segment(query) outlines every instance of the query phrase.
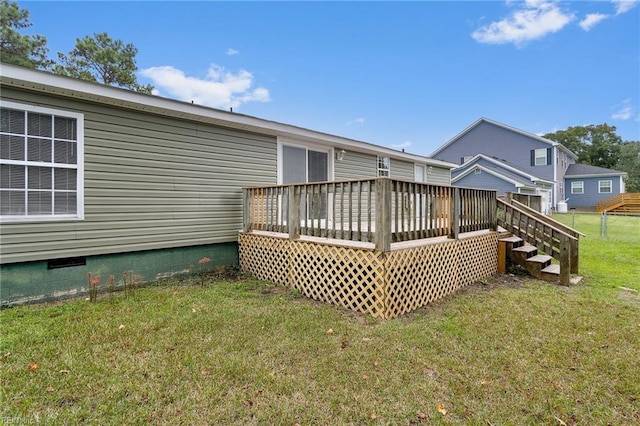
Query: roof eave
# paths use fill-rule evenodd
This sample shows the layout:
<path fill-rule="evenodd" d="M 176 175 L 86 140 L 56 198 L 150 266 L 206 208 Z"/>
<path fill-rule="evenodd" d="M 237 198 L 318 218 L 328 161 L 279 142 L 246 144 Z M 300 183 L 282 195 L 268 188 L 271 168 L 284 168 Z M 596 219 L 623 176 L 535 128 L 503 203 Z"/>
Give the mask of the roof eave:
<path fill-rule="evenodd" d="M 219 126 L 274 136 L 301 138 L 341 149 L 354 149 L 358 151 L 412 161 L 423 164 L 452 169 L 458 165 L 420 155 L 407 153 L 366 142 L 355 140 L 291 125 L 190 103 L 132 91 L 57 75 L 50 73 L 0 63 L 0 80 L 3 85 L 37 91 L 134 110 L 213 124 Z"/>

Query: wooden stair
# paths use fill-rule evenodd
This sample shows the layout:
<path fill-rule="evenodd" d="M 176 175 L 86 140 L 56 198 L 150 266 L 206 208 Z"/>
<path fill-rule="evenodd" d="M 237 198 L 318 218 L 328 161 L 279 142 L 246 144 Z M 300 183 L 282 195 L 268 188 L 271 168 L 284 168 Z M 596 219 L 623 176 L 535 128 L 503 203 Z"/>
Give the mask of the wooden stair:
<path fill-rule="evenodd" d="M 502 238 L 498 241 L 504 243 L 505 247 L 505 254 L 510 259 L 522 267 L 531 274 L 535 278 L 551 282 L 558 283 L 560 278 L 560 266 L 557 264 L 551 264 L 552 257 L 544 254 L 538 254 L 538 249 L 534 246 L 524 242 L 524 240 L 515 236 Z"/>

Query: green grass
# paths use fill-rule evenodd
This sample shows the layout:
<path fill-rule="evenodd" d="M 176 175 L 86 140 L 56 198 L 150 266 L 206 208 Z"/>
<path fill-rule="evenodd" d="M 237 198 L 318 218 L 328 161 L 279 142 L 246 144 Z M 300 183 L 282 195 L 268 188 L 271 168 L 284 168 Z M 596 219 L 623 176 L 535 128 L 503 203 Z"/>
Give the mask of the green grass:
<path fill-rule="evenodd" d="M 203 286 L 171 282 L 99 299 L 98 304 L 80 300 L 7 309 L 0 313 L 0 355 L 5 355 L 0 365 L 0 423 L 27 424 L 203 424 L 426 424 L 530 425 L 595 424 L 631 425 L 640 423 L 640 295 L 618 287 L 637 288 L 640 218 L 609 217 L 609 238 L 599 238 L 599 216 L 576 215 L 576 227 L 589 236 L 581 240 L 581 269 L 586 281 L 574 287 L 555 286 L 520 276 L 503 276 L 487 284 L 475 284 L 444 300 L 392 321 L 380 321 L 303 298 L 285 289 L 259 281 L 213 282 Z M 570 214 L 559 220 L 571 223 Z M 39 366 L 30 372 L 30 363 Z"/>

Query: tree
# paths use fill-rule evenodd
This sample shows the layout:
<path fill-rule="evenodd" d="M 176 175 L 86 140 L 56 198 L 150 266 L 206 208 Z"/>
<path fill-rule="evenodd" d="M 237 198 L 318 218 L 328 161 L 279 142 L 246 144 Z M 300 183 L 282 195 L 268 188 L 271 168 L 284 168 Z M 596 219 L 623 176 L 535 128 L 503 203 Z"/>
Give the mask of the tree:
<path fill-rule="evenodd" d="M 640 192 L 640 141 L 627 141 L 622 144 L 621 149 L 620 157 L 615 169 L 620 171 L 624 171 L 628 173 L 628 178 L 626 184 L 626 192 Z"/>
<path fill-rule="evenodd" d="M 610 126 L 606 124 L 570 127 L 568 129 L 546 134 L 543 137 L 560 143 L 569 149 L 577 155 L 579 163 L 608 168 L 614 168 L 618 162 L 622 142 L 621 138 L 617 135 L 615 126 Z"/>
<path fill-rule="evenodd" d="M 29 11 L 25 9 L 20 9 L 17 3 L 6 0 L 1 0 L 0 5 L 0 59 L 4 63 L 39 69 L 49 69 L 54 62 L 47 57 L 48 51 L 46 37 L 39 35 L 24 35 L 20 34 L 20 30 L 33 26 L 29 19 Z"/>
<path fill-rule="evenodd" d="M 105 33 L 99 33 L 76 40 L 75 48 L 70 51 L 68 55 L 58 52 L 60 63 L 54 67 L 54 73 L 69 76 L 88 81 L 92 81 L 145 93 L 151 93 L 153 86 L 149 85 L 143 86 L 138 83 L 135 74 L 138 68 L 135 59 L 138 50 L 130 43 L 125 44 L 120 40 L 114 40 Z"/>

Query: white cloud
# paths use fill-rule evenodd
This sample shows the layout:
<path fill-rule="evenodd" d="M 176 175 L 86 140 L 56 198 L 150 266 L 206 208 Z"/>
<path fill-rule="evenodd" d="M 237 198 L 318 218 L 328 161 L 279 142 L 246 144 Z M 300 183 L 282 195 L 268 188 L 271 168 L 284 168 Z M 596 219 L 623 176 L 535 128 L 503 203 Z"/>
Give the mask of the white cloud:
<path fill-rule="evenodd" d="M 235 73 L 215 64 L 211 64 L 205 78 L 186 76 L 182 70 L 169 66 L 151 67 L 140 71 L 141 75 L 150 79 L 155 87 L 154 94 L 162 96 L 166 95 L 180 100 L 217 108 L 227 109 L 231 107 L 236 108 L 247 102 L 269 102 L 269 90 L 261 87 L 252 89 L 253 81 L 253 76 L 249 71 L 241 70 Z"/>
<path fill-rule="evenodd" d="M 613 0 L 614 5 L 615 3 L 616 9 L 616 15 L 619 15 L 627 12 L 633 8 L 638 4 L 638 0 Z"/>
<path fill-rule="evenodd" d="M 241 53 L 237 50 L 232 48 L 228 48 L 225 53 L 225 54 L 229 56 L 233 56 L 238 54 Z"/>
<path fill-rule="evenodd" d="M 413 144 L 411 143 L 413 142 L 407 141 L 404 142 L 399 144 L 391 145 L 393 148 L 398 149 L 404 149 L 409 147 Z"/>
<path fill-rule="evenodd" d="M 472 37 L 480 43 L 493 44 L 503 44 L 512 43 L 519 47 L 529 41 L 539 39 L 549 34 L 559 31 L 574 20 L 575 14 L 562 11 L 555 1 L 533 0 L 528 0 L 523 3 L 508 2 L 507 4 L 518 8 L 508 16 L 501 20 L 482 27 L 472 33 Z"/>
<path fill-rule="evenodd" d="M 587 14 L 585 18 L 579 23 L 580 27 L 585 31 L 588 31 L 596 25 L 605 19 L 609 18 L 609 15 L 597 13 Z"/>
<path fill-rule="evenodd" d="M 359 124 L 363 124 L 365 122 L 365 118 L 364 117 L 360 117 L 355 119 L 354 119 L 347 122 L 347 125 Z"/>
<path fill-rule="evenodd" d="M 623 100 L 621 104 L 617 106 L 618 110 L 612 114 L 611 118 L 619 120 L 627 120 L 631 119 L 634 115 L 635 108 L 632 104 L 631 98 Z"/>

